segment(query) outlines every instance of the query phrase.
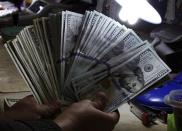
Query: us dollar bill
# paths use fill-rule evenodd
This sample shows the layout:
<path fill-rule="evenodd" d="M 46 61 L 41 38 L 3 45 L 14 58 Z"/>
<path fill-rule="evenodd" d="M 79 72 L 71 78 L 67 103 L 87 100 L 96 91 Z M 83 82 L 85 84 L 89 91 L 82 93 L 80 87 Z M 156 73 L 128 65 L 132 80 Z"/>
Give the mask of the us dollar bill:
<path fill-rule="evenodd" d="M 47 33 L 48 32 L 47 23 L 47 18 L 42 18 L 41 20 L 42 26 L 41 24 L 43 33 L 42 36 L 44 39 L 44 45 L 41 46 L 44 46 L 45 51 L 44 51 L 46 54 L 44 61 L 43 62 L 40 58 L 40 55 L 38 55 L 38 52 L 35 47 L 36 47 L 35 43 L 30 40 L 35 39 L 35 35 L 33 35 L 33 30 L 32 26 L 29 26 L 24 29 L 23 32 L 25 34 L 24 38 L 26 39 L 27 43 L 25 47 L 29 47 L 27 51 L 29 55 L 29 59 L 30 58 L 32 63 L 33 63 L 35 69 L 37 69 L 36 73 L 43 79 L 45 84 L 46 84 L 45 88 L 46 88 L 51 92 L 53 92 L 50 94 L 56 94 L 57 98 L 58 97 L 58 93 L 53 90 L 56 90 L 58 85 L 56 72 L 55 69 L 54 63 L 52 57 L 52 51 L 50 45 L 50 38 Z M 52 87 L 52 91 L 51 89 L 50 87 Z M 33 37 L 34 36 L 34 39 Z"/>
<path fill-rule="evenodd" d="M 53 59 L 55 64 L 56 69 L 57 77 L 59 79 L 58 83 L 59 81 L 59 86 L 61 85 L 60 78 L 61 70 L 59 61 L 60 59 L 60 50 L 63 48 L 59 47 L 62 45 L 60 45 L 61 35 L 61 19 L 62 13 L 58 12 L 57 14 L 49 14 L 48 19 L 49 19 L 48 21 L 48 25 L 47 25 L 49 29 L 49 35 L 51 42 L 50 42 L 52 50 Z M 60 92 L 59 90 L 58 92 Z"/>
<path fill-rule="evenodd" d="M 130 59 L 117 67 L 114 67 L 111 71 L 111 75 L 98 83 L 86 88 L 82 88 L 78 90 L 77 89 L 77 94 L 80 99 L 84 99 L 95 91 L 95 93 L 98 91 L 102 91 L 106 90 L 106 93 L 111 92 L 113 93 L 111 94 L 107 94 L 113 99 L 110 99 L 110 105 L 109 103 L 106 109 L 106 110 L 110 112 L 116 109 L 124 102 L 125 102 L 133 97 L 137 94 L 144 90 L 149 86 L 153 84 L 157 81 L 161 79 L 165 76 L 171 71 L 169 67 L 159 58 L 155 52 L 151 47 L 148 47 L 142 51 L 135 56 Z M 110 84 L 105 84 L 106 82 Z"/>
<path fill-rule="evenodd" d="M 79 35 L 82 23 L 83 15 L 81 14 L 76 13 L 68 11 L 66 11 L 66 19 L 65 24 L 64 41 L 64 46 L 65 54 L 64 58 L 66 58 L 66 66 L 65 73 L 67 74 L 69 72 L 69 68 L 71 64 L 71 59 L 69 59 L 69 58 L 73 52 L 74 48 L 75 49 L 78 36 Z"/>
<path fill-rule="evenodd" d="M 171 72 L 171 70 L 159 57 L 153 49 L 154 48 L 149 47 L 144 50 L 127 62 L 114 69 L 112 75 L 111 74 L 113 84 L 115 88 L 119 91 L 125 92 L 130 95 L 128 95 L 125 100 L 129 100 L 136 96 L 138 94 L 145 90 L 145 89 L 164 77 L 165 76 L 169 73 Z M 120 98 L 123 98 L 122 95 L 123 94 L 117 93 L 114 98 L 112 103 L 108 105 L 108 106 L 106 110 L 110 112 L 111 111 L 116 110 L 124 101 Z"/>
<path fill-rule="evenodd" d="M 108 49 L 103 51 L 104 52 L 106 53 L 102 53 L 102 55 L 100 56 L 103 61 L 107 61 L 112 58 L 125 53 L 131 50 L 132 49 L 136 48 L 142 45 L 143 43 L 143 42 L 134 31 L 130 30 L 129 30 L 119 37 L 119 40 L 118 38 L 117 40 L 118 36 L 113 43 Z"/>
<path fill-rule="evenodd" d="M 92 31 L 93 30 L 95 29 L 98 22 L 99 20 L 100 22 L 101 17 L 99 12 L 93 11 L 95 12 L 91 12 L 90 16 L 89 16 L 87 25 L 84 31 L 84 33 L 82 37 L 80 42 L 80 46 L 78 50 L 76 51 L 79 52 L 84 50 L 84 49 L 87 45 L 88 44 L 84 42 L 87 41 L 89 39 L 89 35 Z"/>
<path fill-rule="evenodd" d="M 95 39 L 94 44 L 89 47 L 93 50 L 89 51 L 92 53 L 90 54 L 86 54 L 89 56 L 96 59 L 100 60 L 101 58 L 99 56 L 103 55 L 103 52 L 107 53 L 108 48 L 113 48 L 117 43 L 114 42 L 119 38 L 117 37 L 121 37 L 124 33 L 125 32 L 127 31 L 127 28 L 114 21 L 110 22 L 110 19 L 107 19 L 107 20 L 109 24 L 106 29 L 105 33 L 102 33 L 102 36 L 99 36 L 98 34 L 98 39 Z M 86 66 L 85 71 L 86 71 L 95 64 L 95 61 L 91 61 L 91 63 Z M 95 38 L 97 38 L 96 36 Z M 110 30 L 107 30 L 108 29 Z"/>
<path fill-rule="evenodd" d="M 77 74 L 78 70 L 76 69 L 78 66 L 78 65 L 82 59 L 80 59 L 80 55 L 79 55 L 82 50 L 83 50 L 85 46 L 86 48 L 87 43 L 84 42 L 86 41 L 88 37 L 90 32 L 99 19 L 100 17 L 99 13 L 95 11 L 96 12 L 86 12 L 86 18 L 84 20 L 84 25 L 81 30 L 81 35 L 80 35 L 78 40 L 77 42 L 79 46 L 76 46 L 74 50 L 75 55 L 73 61 L 72 60 L 72 65 L 69 72 L 66 82 L 66 84 L 67 86 L 70 82 L 72 77 L 73 77 Z"/>
<path fill-rule="evenodd" d="M 96 66 L 90 70 L 84 73 L 83 73 L 72 79 L 72 83 L 75 90 L 79 90 L 81 88 L 86 88 L 95 84 L 102 80 L 104 78 L 110 75 L 111 71 L 111 69 L 121 64 L 129 59 L 133 56 L 137 54 L 141 51 L 148 47 L 152 47 L 151 46 L 147 41 L 140 46 L 136 49 L 130 50 L 130 52 L 123 54 L 119 55 L 116 57 L 114 57 L 111 59 L 106 63 L 105 62 L 97 64 L 97 66 Z"/>
<path fill-rule="evenodd" d="M 87 37 L 87 39 L 85 39 L 85 43 L 83 49 L 82 48 L 81 52 L 87 55 L 90 53 L 93 48 L 93 46 L 97 43 L 93 42 L 98 37 L 99 33 L 103 28 L 103 26 L 104 28 L 106 23 L 104 22 L 108 21 L 108 18 L 100 13 L 99 13 L 95 11 L 93 13 L 97 14 L 98 15 L 98 19 L 96 16 L 95 23 L 93 23 L 93 27 L 91 28 L 89 33 Z"/>
<path fill-rule="evenodd" d="M 111 33 L 114 34 L 109 37 L 108 38 L 107 43 L 104 44 L 108 46 L 101 46 L 104 47 L 105 48 L 100 48 L 97 53 L 100 55 L 96 57 L 96 58 L 103 62 L 106 62 L 110 60 L 110 61 L 115 58 L 115 57 L 120 56 L 127 53 L 128 52 L 133 50 L 136 49 L 144 44 L 142 40 L 140 39 L 136 33 L 131 30 L 128 30 L 124 27 L 118 26 L 120 27 L 115 28 L 115 30 Z M 96 61 L 92 61 L 85 69 L 90 70 L 92 66 L 97 67 L 99 68 L 100 67 L 95 65 L 98 63 L 93 63 Z M 109 64 L 113 65 L 113 63 L 111 63 Z M 117 33 L 114 33 L 115 32 Z"/>
<path fill-rule="evenodd" d="M 90 68 L 96 64 L 97 64 L 97 60 L 100 60 L 106 62 L 111 59 L 115 57 L 125 53 L 131 50 L 132 49 L 136 48 L 142 45 L 143 43 L 143 41 L 138 37 L 136 33 L 135 33 L 131 30 L 126 31 L 126 29 L 121 27 L 120 26 L 119 30 L 117 28 L 115 29 L 119 31 L 114 31 L 117 33 L 115 35 L 113 32 L 114 36 L 113 39 L 111 36 L 110 41 L 108 40 L 106 41 L 111 43 L 113 44 L 108 44 L 108 47 L 106 47 L 103 51 L 100 47 L 101 50 L 99 50 L 97 51 L 101 53 L 97 53 L 101 55 L 97 57 L 99 58 L 94 58 L 91 56 L 86 57 L 82 57 L 82 55 L 79 55 L 79 57 L 77 57 L 77 61 L 75 61 L 75 64 L 72 73 L 72 79 L 81 73 L 87 72 L 89 68 Z M 105 44 L 107 45 L 107 43 L 103 43 Z"/>

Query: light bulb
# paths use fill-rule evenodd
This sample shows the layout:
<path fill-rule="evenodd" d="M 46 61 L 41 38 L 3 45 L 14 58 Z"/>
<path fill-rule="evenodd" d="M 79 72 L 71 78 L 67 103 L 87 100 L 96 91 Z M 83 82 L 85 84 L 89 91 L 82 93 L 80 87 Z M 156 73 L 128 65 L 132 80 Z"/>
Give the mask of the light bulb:
<path fill-rule="evenodd" d="M 116 2 L 118 2 L 122 7 L 121 11 L 119 13 L 119 18 L 123 21 L 128 21 L 129 24 L 135 24 L 138 20 L 139 18 L 151 23 L 156 24 L 160 24 L 162 21 L 160 16 L 158 12 L 145 0 L 116 0 Z"/>
<path fill-rule="evenodd" d="M 119 17 L 122 21 L 126 22 L 128 19 L 127 13 L 128 11 L 124 8 L 123 7 L 122 11 L 119 12 Z"/>
<path fill-rule="evenodd" d="M 130 25 L 134 25 L 136 22 L 137 24 L 138 18 L 136 17 L 132 17 L 128 19 L 128 22 Z"/>

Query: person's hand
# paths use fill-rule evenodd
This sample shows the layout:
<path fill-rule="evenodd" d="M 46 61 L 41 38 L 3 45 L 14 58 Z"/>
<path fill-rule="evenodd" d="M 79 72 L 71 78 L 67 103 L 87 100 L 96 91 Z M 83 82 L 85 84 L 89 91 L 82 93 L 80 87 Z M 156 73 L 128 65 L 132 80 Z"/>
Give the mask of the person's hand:
<path fill-rule="evenodd" d="M 41 105 L 36 102 L 33 96 L 27 96 L 19 101 L 11 107 L 2 115 L 4 117 L 1 119 L 5 119 L 22 120 L 37 120 L 43 118 L 49 118 L 53 116 L 54 114 L 59 112 L 60 110 L 61 105 L 60 102 L 57 101 L 49 104 L 43 104 Z"/>
<path fill-rule="evenodd" d="M 55 119 L 54 122 L 58 124 L 62 129 L 64 131 L 107 131 L 111 131 L 115 126 L 119 119 L 119 114 L 118 112 L 114 112 L 108 113 L 102 111 L 105 107 L 107 102 L 107 98 L 104 93 L 100 93 L 96 98 L 94 101 L 86 100 L 81 101 L 73 104 Z"/>

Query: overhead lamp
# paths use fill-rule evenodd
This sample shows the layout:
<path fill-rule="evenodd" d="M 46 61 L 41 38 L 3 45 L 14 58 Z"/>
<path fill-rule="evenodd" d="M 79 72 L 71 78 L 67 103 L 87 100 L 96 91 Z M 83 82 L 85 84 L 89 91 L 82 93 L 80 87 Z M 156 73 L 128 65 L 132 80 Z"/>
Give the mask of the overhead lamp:
<path fill-rule="evenodd" d="M 116 0 L 116 2 L 122 6 L 122 7 L 119 13 L 119 17 L 123 22 L 127 22 L 132 25 L 136 23 L 139 19 L 141 19 L 150 23 L 156 24 L 160 24 L 162 21 L 161 17 L 157 11 L 152 7 L 153 6 L 149 4 L 147 0 Z"/>

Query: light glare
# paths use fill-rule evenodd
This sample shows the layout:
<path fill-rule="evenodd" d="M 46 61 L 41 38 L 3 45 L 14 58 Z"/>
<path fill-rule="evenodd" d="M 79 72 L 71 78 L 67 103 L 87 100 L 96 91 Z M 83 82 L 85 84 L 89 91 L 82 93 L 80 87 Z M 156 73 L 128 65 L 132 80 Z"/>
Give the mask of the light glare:
<path fill-rule="evenodd" d="M 119 18 L 123 21 L 128 21 L 129 24 L 135 24 L 138 20 L 140 18 L 148 22 L 155 24 L 160 24 L 162 21 L 160 16 L 156 10 L 145 0 L 116 0 L 116 2 L 118 2 L 122 7 L 121 11 L 119 13 Z"/>

